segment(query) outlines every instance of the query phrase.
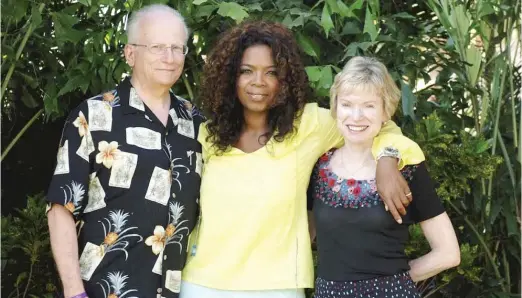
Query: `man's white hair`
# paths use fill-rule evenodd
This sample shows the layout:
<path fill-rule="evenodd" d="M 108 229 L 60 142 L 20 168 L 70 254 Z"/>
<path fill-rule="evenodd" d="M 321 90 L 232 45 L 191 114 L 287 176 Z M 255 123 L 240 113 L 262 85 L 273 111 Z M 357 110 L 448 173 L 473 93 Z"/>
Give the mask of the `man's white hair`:
<path fill-rule="evenodd" d="M 182 23 L 186 35 L 185 40 L 185 44 L 188 39 L 189 31 L 184 18 L 178 11 L 167 5 L 161 4 L 153 4 L 145 6 L 138 10 L 132 13 L 130 17 L 127 22 L 126 30 L 128 39 L 128 43 L 136 43 L 137 41 L 140 29 L 140 22 L 146 17 L 152 14 L 157 13 L 166 13 L 170 14 L 178 19 Z"/>

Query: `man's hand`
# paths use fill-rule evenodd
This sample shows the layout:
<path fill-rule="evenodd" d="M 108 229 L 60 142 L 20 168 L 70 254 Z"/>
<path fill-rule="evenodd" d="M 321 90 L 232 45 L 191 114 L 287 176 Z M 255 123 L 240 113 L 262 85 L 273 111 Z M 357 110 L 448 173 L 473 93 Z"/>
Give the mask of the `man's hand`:
<path fill-rule="evenodd" d="M 390 157 L 381 157 L 377 163 L 376 182 L 377 186 L 377 190 L 383 201 L 387 210 L 389 210 L 396 221 L 400 224 L 402 224 L 402 220 L 401 216 L 406 214 L 406 208 L 410 203 L 412 199 L 411 192 L 405 179 L 397 168 L 397 159 Z"/>

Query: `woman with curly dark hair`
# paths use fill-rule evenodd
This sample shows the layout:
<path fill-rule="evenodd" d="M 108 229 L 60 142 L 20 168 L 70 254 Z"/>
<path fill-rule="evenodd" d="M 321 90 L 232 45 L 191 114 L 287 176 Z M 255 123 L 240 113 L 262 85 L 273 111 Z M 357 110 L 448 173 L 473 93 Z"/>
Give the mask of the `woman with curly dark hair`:
<path fill-rule="evenodd" d="M 343 141 L 328 110 L 320 108 L 315 103 L 305 104 L 311 95 L 306 73 L 300 57 L 299 48 L 291 32 L 284 25 L 263 21 L 243 23 L 225 32 L 208 57 L 201 88 L 202 101 L 210 116 L 209 122 L 201 127 L 198 139 L 202 144 L 204 162 L 200 200 L 201 206 L 200 222 L 192 234 L 192 251 L 184 270 L 181 291 L 181 298 L 201 298 L 304 297 L 304 288 L 313 288 L 313 267 L 310 238 L 307 221 L 306 191 L 312 169 L 319 156 L 338 144 Z M 399 166 L 420 162 L 425 158 L 417 145 L 403 136 L 395 124 L 389 120 L 373 144 L 373 153 L 378 161 L 378 187 L 390 209 L 396 205 L 403 209 L 409 202 L 409 190 L 397 167 L 398 152 L 402 153 Z M 385 179 L 379 179 L 379 175 L 385 175 Z"/>

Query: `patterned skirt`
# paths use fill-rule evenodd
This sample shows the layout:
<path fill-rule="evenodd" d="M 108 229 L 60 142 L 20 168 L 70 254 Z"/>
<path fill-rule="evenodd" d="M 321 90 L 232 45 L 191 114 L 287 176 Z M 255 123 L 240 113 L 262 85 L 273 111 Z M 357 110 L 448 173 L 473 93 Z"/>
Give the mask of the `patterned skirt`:
<path fill-rule="evenodd" d="M 315 293 L 314 298 L 420 298 L 420 294 L 418 292 L 414 283 L 407 272 L 396 274 L 396 275 L 356 281 L 349 281 L 345 282 L 341 281 L 329 281 L 319 278 L 316 279 L 315 288 Z"/>

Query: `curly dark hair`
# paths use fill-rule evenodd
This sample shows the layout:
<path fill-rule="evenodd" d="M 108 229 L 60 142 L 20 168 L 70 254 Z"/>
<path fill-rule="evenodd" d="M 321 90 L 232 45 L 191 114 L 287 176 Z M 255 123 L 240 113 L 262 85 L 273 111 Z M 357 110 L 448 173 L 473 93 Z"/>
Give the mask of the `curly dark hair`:
<path fill-rule="evenodd" d="M 209 134 L 207 140 L 215 146 L 219 155 L 238 142 L 244 123 L 243 107 L 239 101 L 236 89 L 236 84 L 244 51 L 252 45 L 268 45 L 272 50 L 272 57 L 275 63 L 279 85 L 279 90 L 274 103 L 268 112 L 268 131 L 263 137 L 268 141 L 271 137 L 278 142 L 282 142 L 285 138 L 298 130 L 293 124 L 301 114 L 305 104 L 311 93 L 307 75 L 304 68 L 301 58 L 300 50 L 291 31 L 281 24 L 265 21 L 248 21 L 229 29 L 222 34 L 207 58 L 207 62 L 204 68 L 200 94 L 203 105 L 210 118 L 207 126 Z"/>

